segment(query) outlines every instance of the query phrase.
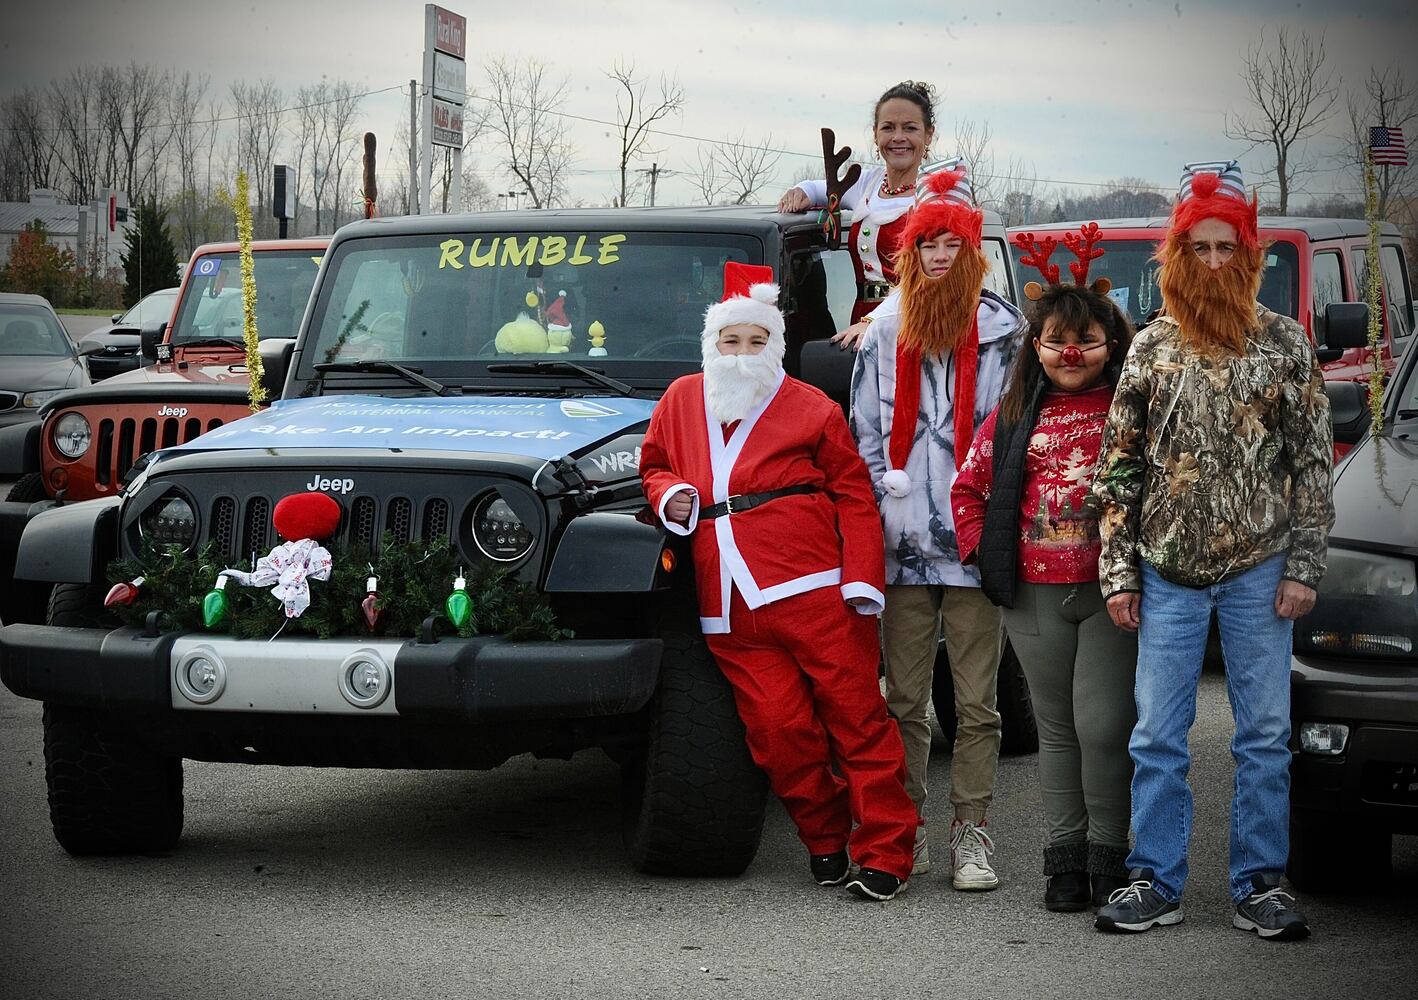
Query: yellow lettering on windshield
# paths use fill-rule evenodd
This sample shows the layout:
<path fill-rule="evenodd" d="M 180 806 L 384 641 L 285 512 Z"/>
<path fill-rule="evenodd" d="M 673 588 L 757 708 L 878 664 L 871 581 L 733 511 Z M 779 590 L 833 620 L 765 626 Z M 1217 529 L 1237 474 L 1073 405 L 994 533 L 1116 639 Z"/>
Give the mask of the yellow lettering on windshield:
<path fill-rule="evenodd" d="M 495 265 L 499 239 L 495 237 L 491 242 L 490 249 L 485 253 L 479 253 L 483 240 L 479 238 L 473 241 L 469 254 L 469 266 L 476 268 Z"/>
<path fill-rule="evenodd" d="M 514 266 L 525 266 L 531 264 L 535 258 L 535 252 L 538 242 L 538 236 L 528 236 L 525 248 L 521 245 L 516 237 L 508 236 L 503 239 L 503 248 L 501 260 L 501 266 L 506 267 L 510 264 Z"/>
<path fill-rule="evenodd" d="M 620 234 L 618 235 L 608 235 L 601 238 L 600 243 L 600 252 L 598 264 L 605 265 L 619 261 L 618 245 L 627 239 L 626 235 Z"/>
<path fill-rule="evenodd" d="M 583 249 L 587 238 L 583 235 L 578 238 L 572 255 L 569 262 L 573 265 L 581 265 L 591 262 L 593 258 L 584 254 Z"/>
<path fill-rule="evenodd" d="M 539 262 L 543 267 L 562 263 L 566 258 L 566 250 L 567 242 L 566 238 L 558 236 L 547 236 L 542 238 L 542 254 Z"/>
<path fill-rule="evenodd" d="M 449 239 L 440 244 L 441 255 L 438 265 L 439 270 L 451 265 L 455 269 L 462 269 L 464 265 L 458 258 L 464 250 L 464 243 L 457 239 Z"/>
<path fill-rule="evenodd" d="M 311 256 L 310 260 L 311 259 L 318 268 L 323 260 L 323 255 L 319 256 Z"/>

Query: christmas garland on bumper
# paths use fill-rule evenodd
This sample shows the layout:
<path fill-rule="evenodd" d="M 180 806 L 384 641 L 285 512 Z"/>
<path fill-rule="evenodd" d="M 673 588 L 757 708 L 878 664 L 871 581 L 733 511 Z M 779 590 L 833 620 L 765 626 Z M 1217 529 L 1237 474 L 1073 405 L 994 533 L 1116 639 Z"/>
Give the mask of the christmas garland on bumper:
<path fill-rule="evenodd" d="M 112 586 L 104 605 L 127 626 L 142 627 L 151 611 L 160 611 L 162 629 L 224 631 L 238 638 L 270 638 L 279 634 L 415 637 L 428 616 L 445 617 L 462 637 L 494 634 L 517 640 L 566 638 L 571 633 L 558 627 L 553 610 L 533 588 L 492 567 L 477 564 L 465 573 L 446 539 L 399 543 L 386 533 L 374 558 L 341 543 L 330 552 L 311 544 L 328 574 L 304 573 L 308 604 L 291 614 L 300 603 L 281 593 L 286 578 L 261 573 L 280 551 L 296 549 L 309 539 L 276 547 L 254 567 L 248 562 L 225 566 L 210 542 L 190 555 L 177 546 L 146 546 L 136 558 L 114 560 L 107 569 Z M 246 576 L 250 585 L 238 584 Z"/>

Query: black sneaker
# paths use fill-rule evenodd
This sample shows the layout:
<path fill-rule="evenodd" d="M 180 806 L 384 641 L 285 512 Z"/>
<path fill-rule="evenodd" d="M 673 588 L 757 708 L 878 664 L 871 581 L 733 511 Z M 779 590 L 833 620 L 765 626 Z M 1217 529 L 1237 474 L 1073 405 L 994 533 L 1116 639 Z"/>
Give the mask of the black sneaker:
<path fill-rule="evenodd" d="M 1045 899 L 1045 908 L 1052 912 L 1076 912 L 1084 910 L 1090 903 L 1090 882 L 1088 873 L 1081 871 L 1068 871 L 1049 876 L 1047 880 Z"/>
<path fill-rule="evenodd" d="M 1239 929 L 1256 932 L 1261 938 L 1269 940 L 1297 940 L 1307 937 L 1310 932 L 1306 918 L 1294 907 L 1295 899 L 1279 886 L 1279 874 L 1253 874 L 1252 879 L 1253 893 L 1237 905 L 1232 925 Z"/>
<path fill-rule="evenodd" d="M 1095 921 L 1095 927 L 1100 930 L 1115 932 L 1144 932 L 1155 926 L 1166 926 L 1180 923 L 1183 919 L 1180 903 L 1167 901 L 1152 885 L 1153 872 L 1149 869 L 1137 869 L 1130 873 L 1131 884 L 1111 894 L 1108 903 L 1099 909 Z"/>
<path fill-rule="evenodd" d="M 862 868 L 846 885 L 847 890 L 864 899 L 882 901 L 890 900 L 905 889 L 906 882 L 898 877 L 886 872 L 870 868 Z"/>
<path fill-rule="evenodd" d="M 847 878 L 850 867 L 849 854 L 844 850 L 829 854 L 810 856 L 810 868 L 814 881 L 823 886 L 838 886 Z"/>

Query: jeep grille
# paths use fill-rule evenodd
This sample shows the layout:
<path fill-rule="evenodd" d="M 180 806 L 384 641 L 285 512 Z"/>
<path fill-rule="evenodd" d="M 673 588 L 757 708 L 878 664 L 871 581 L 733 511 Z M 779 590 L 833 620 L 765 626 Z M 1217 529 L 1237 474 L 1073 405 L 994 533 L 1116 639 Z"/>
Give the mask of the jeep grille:
<path fill-rule="evenodd" d="M 120 482 L 137 459 L 161 447 L 169 447 L 184 443 L 222 425 L 224 421 L 217 417 L 204 422 L 195 416 L 182 419 L 176 417 L 135 419 L 126 417 L 117 419 L 105 418 L 98 423 L 95 479 L 99 484 L 108 485 Z"/>
<path fill-rule="evenodd" d="M 438 538 L 450 538 L 453 527 L 448 500 L 438 497 L 424 499 L 419 506 L 407 497 L 395 497 L 386 501 L 381 531 L 378 500 L 365 494 L 350 501 L 337 537 L 345 539 L 356 549 L 372 552 L 384 531 L 391 533 L 397 542 L 406 542 L 416 537 L 429 541 Z M 207 537 L 212 541 L 219 556 L 229 560 L 264 555 L 279 540 L 272 522 L 273 505 L 269 499 L 259 496 L 251 497 L 240 503 L 229 496 L 218 496 L 209 508 Z"/>

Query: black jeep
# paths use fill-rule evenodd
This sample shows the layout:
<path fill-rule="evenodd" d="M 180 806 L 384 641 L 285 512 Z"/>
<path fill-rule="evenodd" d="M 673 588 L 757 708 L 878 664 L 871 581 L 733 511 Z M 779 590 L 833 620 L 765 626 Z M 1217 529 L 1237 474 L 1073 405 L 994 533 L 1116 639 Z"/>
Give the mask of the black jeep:
<path fill-rule="evenodd" d="M 491 768 L 520 752 L 555 758 L 599 746 L 624 764 L 624 837 L 637 869 L 670 875 L 742 872 L 755 855 L 764 815 L 766 783 L 748 755 L 733 699 L 701 640 L 687 555 L 644 515 L 637 450 L 655 400 L 673 379 L 700 367 L 702 312 L 719 299 L 724 261 L 772 264 L 783 286 L 790 371 L 844 389 L 851 359 L 822 341 L 846 322 L 855 290 L 846 251 L 830 248 L 814 218 L 738 209 L 550 211 L 374 220 L 342 228 L 328 248 L 285 379 L 284 398 L 266 411 L 155 455 L 122 496 L 75 504 L 37 515 L 21 538 L 16 575 L 57 584 L 45 626 L 18 624 L 0 630 L 0 679 L 18 695 L 42 700 L 52 825 L 70 853 L 150 852 L 175 845 L 182 826 L 182 759 L 347 767 Z M 102 607 L 108 563 L 156 543 L 211 550 L 224 566 L 271 548 L 276 501 L 306 491 L 330 494 L 342 510 L 334 544 L 372 551 L 385 539 L 446 543 L 470 566 L 495 565 L 543 594 L 572 639 L 514 642 L 494 636 L 449 637 L 431 615 L 418 637 L 343 636 L 250 641 L 200 630 L 178 631 L 153 612 L 143 627 L 115 628 Z M 1001 683 L 1003 712 L 1028 697 L 1013 662 Z M 1000 291 L 1013 291 L 998 225 L 991 235 Z"/>

